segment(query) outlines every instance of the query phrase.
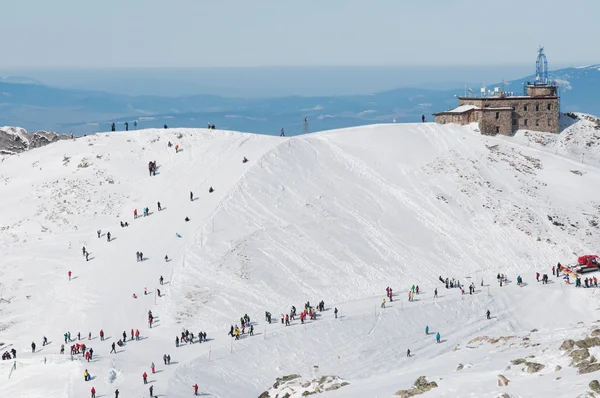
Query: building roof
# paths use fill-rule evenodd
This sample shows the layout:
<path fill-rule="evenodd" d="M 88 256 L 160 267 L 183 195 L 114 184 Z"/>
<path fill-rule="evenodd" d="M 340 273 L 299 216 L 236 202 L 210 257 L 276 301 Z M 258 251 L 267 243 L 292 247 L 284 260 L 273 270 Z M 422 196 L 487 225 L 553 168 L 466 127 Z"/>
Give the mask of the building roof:
<path fill-rule="evenodd" d="M 474 105 L 461 105 L 463 106 L 459 106 L 456 108 L 441 113 L 464 113 L 475 109 L 479 109 L 480 108 Z"/>
<path fill-rule="evenodd" d="M 456 108 L 446 111 L 436 113 L 433 115 L 456 114 L 461 114 L 472 111 L 476 110 L 483 111 L 513 111 L 513 107 L 478 107 L 474 105 L 463 105 Z"/>
<path fill-rule="evenodd" d="M 457 97 L 461 100 L 496 100 L 511 101 L 519 100 L 517 101 L 534 100 L 538 100 L 557 99 L 560 97 L 556 96 L 507 96 L 503 97 L 497 96 L 489 96 L 487 97 Z"/>

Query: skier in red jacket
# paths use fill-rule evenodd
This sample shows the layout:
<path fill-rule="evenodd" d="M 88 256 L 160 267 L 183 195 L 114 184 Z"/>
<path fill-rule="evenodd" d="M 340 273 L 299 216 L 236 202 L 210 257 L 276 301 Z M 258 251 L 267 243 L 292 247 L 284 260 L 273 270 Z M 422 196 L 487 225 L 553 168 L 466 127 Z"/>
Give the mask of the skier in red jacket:
<path fill-rule="evenodd" d="M 147 384 L 147 373 L 145 372 L 144 371 L 143 376 L 142 374 L 144 384 Z"/>
<path fill-rule="evenodd" d="M 91 398 L 96 398 L 96 391 L 94 387 L 92 387 L 91 390 Z"/>
<path fill-rule="evenodd" d="M 198 393 L 198 388 L 199 388 L 197 384 L 197 383 L 192 386 L 194 390 L 194 395 L 196 395 L 197 397 Z"/>

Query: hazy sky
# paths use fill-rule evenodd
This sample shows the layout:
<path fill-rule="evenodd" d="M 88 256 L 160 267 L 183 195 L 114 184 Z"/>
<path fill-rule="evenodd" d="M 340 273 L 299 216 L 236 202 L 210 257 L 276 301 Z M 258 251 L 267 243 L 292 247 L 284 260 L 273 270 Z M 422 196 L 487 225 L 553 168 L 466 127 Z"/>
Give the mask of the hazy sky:
<path fill-rule="evenodd" d="M 600 22 L 600 0 L 504 0 L 497 2 L 478 0 L 213 0 L 2 0 L 2 38 L 0 68 L 29 67 L 147 67 L 362 65 L 462 65 L 529 64 L 535 61 L 537 45 L 544 44 L 551 64 L 576 65 L 600 62 Z"/>

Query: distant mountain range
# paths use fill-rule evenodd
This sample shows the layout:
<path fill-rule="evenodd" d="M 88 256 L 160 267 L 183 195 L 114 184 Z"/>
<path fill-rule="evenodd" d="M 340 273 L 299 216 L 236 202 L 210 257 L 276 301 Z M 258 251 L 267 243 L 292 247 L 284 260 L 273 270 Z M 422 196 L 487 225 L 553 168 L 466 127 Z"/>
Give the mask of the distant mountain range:
<path fill-rule="evenodd" d="M 278 134 L 283 127 L 288 135 L 303 133 L 303 118 L 308 118 L 310 131 L 317 131 L 383 122 L 401 122 L 418 121 L 423 113 L 430 119 L 432 113 L 456 106 L 456 97 L 465 93 L 465 87 L 452 90 L 431 90 L 416 88 L 401 88 L 369 95 L 309 97 L 296 96 L 262 99 L 230 98 L 211 95 L 199 95 L 176 97 L 144 96 L 132 96 L 96 91 L 64 89 L 47 86 L 26 77 L 0 78 L 0 125 L 20 126 L 30 130 L 49 130 L 65 133 L 71 131 L 79 135 L 100 131 L 108 131 L 112 122 L 116 122 L 119 130 L 124 129 L 123 123 L 137 121 L 139 128 L 160 127 L 165 124 L 172 127 L 203 127 L 210 123 L 218 128 L 267 134 Z M 551 78 L 560 85 L 561 111 L 600 114 L 600 64 L 586 67 L 561 69 L 551 72 Z M 532 80 L 532 75 L 519 80 L 488 85 L 488 89 L 504 85 L 506 91 L 523 92 L 523 83 Z M 479 93 L 479 87 L 471 87 L 474 93 Z"/>

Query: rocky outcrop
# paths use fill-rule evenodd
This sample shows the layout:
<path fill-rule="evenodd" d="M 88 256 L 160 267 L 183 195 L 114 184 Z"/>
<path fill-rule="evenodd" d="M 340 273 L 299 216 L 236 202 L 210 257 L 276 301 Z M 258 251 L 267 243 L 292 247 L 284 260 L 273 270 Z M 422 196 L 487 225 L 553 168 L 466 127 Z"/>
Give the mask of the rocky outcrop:
<path fill-rule="evenodd" d="M 574 350 L 569 353 L 569 355 L 572 359 L 572 365 L 576 365 L 582 361 L 590 357 L 589 349 L 585 348 L 578 350 Z"/>
<path fill-rule="evenodd" d="M 27 132 L 25 129 L 17 127 L 2 127 L 0 130 L 0 154 L 10 155 L 27 151 L 36 148 L 41 147 L 60 140 L 70 139 L 70 136 L 62 134 L 58 134 L 53 132 L 40 131 L 34 132 Z"/>
<path fill-rule="evenodd" d="M 594 372 L 600 370 L 600 363 L 592 363 L 588 361 L 582 361 L 578 366 L 578 374 L 586 374 Z"/>
<path fill-rule="evenodd" d="M 568 339 L 566 340 L 564 340 L 560 347 L 561 350 L 569 350 L 574 348 L 575 342 L 574 340 Z"/>
<path fill-rule="evenodd" d="M 600 346 L 600 337 L 585 337 L 587 338 L 581 340 L 575 341 L 575 345 L 580 348 L 586 348 L 596 347 Z"/>
<path fill-rule="evenodd" d="M 276 378 L 276 382 L 274 383 L 273 388 L 277 388 L 283 383 L 300 378 L 302 376 L 295 374 L 290 375 L 284 376 L 280 378 Z"/>
<path fill-rule="evenodd" d="M 289 398 L 294 397 L 298 398 L 322 393 L 328 391 L 335 391 L 350 384 L 337 376 L 323 376 L 317 379 L 308 379 L 296 374 L 292 374 L 285 376 L 279 377 L 270 389 L 262 393 L 258 398 Z"/>
<path fill-rule="evenodd" d="M 600 394 L 600 383 L 596 380 L 592 380 L 589 384 L 589 388 L 593 391 L 598 394 Z"/>
<path fill-rule="evenodd" d="M 417 395 L 420 395 L 434 388 L 438 387 L 437 383 L 433 382 L 427 382 L 426 377 L 421 375 L 415 382 L 413 388 L 406 390 L 399 390 L 394 394 L 402 398 L 408 398 L 413 397 Z"/>
<path fill-rule="evenodd" d="M 525 364 L 528 373 L 536 373 L 540 371 L 544 368 L 545 368 L 545 365 L 537 363 L 531 362 L 525 362 Z"/>

